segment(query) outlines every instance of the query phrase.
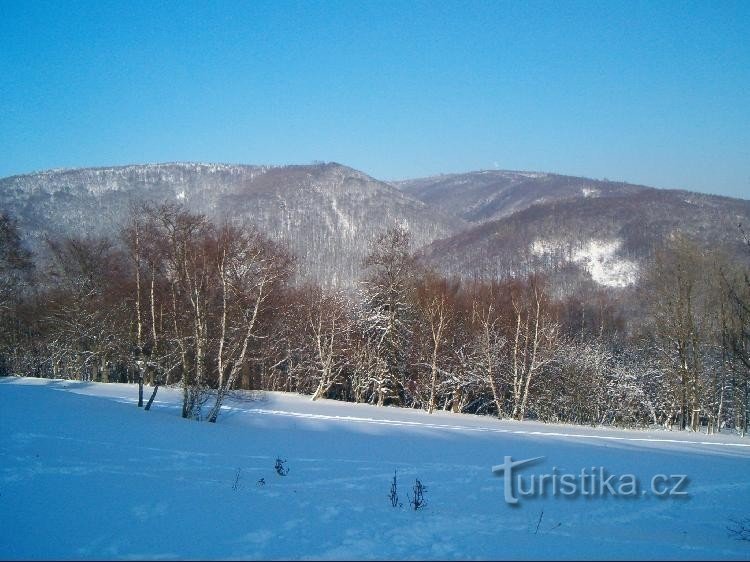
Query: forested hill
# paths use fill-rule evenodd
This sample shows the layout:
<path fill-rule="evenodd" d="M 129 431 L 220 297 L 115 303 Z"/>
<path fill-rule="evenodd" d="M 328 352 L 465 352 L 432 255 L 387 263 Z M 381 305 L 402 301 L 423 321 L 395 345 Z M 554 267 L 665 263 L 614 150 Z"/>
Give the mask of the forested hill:
<path fill-rule="evenodd" d="M 740 225 L 750 225 L 750 201 L 672 190 L 645 189 L 633 191 L 625 189 L 624 193 L 598 197 L 581 197 L 538 203 L 499 219 L 484 222 L 445 239 L 433 242 L 422 251 L 426 260 L 448 274 L 497 278 L 528 274 L 535 271 L 545 271 L 554 278 L 559 292 L 570 292 L 585 284 L 616 288 L 636 285 L 657 250 L 678 237 L 685 237 L 695 242 L 706 251 L 725 254 L 732 259 L 747 260 L 747 255 Z"/>
<path fill-rule="evenodd" d="M 464 222 L 363 173 L 335 163 L 277 167 L 215 164 L 171 163 L 49 171 L 0 179 L 0 209 L 8 212 L 18 220 L 20 230 L 35 251 L 44 250 L 43 237 L 67 235 L 116 236 L 124 223 L 131 205 L 143 202 L 184 204 L 189 210 L 205 214 L 216 222 L 224 221 L 253 223 L 274 239 L 286 242 L 299 261 L 299 270 L 303 278 L 330 284 L 346 283 L 357 277 L 368 245 L 376 234 L 395 225 L 406 226 L 411 233 L 414 244 L 420 246 L 454 233 L 467 226 Z"/>
<path fill-rule="evenodd" d="M 205 214 L 215 222 L 252 223 L 272 238 L 287 245 L 297 257 L 298 280 L 318 282 L 328 286 L 350 285 L 359 278 L 367 249 L 376 234 L 396 225 L 409 229 L 412 246 L 440 271 L 465 277 L 504 278 L 541 270 L 551 276 L 559 291 L 570 293 L 587 284 L 614 289 L 634 285 L 653 252 L 675 236 L 686 235 L 704 247 L 736 255 L 742 244 L 738 224 L 750 224 L 750 201 L 547 173 L 490 170 L 385 183 L 339 163 L 284 166 L 264 166 L 186 163 L 172 163 L 47 171 L 0 179 L 0 209 L 17 219 L 20 232 L 33 251 L 44 254 L 44 236 L 118 236 L 134 203 L 182 203 L 188 210 Z"/>
<path fill-rule="evenodd" d="M 425 202 L 434 205 L 475 224 L 508 216 L 536 204 L 566 200 L 620 196 L 650 189 L 640 185 L 539 172 L 483 170 L 460 174 L 449 174 L 392 182 L 400 190 Z"/>

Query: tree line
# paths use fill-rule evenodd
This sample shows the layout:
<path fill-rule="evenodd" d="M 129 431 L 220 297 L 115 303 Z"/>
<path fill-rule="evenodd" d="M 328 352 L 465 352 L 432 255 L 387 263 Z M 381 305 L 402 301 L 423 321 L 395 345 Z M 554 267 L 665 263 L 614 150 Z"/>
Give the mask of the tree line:
<path fill-rule="evenodd" d="M 248 224 L 216 224 L 177 205 L 133 207 L 117 239 L 74 237 L 46 240 L 47 256 L 34 256 L 24 249 L 16 222 L 5 213 L 0 216 L 0 374 L 138 384 L 138 404 L 149 410 L 161 385 L 178 385 L 183 391 L 182 417 L 215 421 L 231 389 L 279 390 L 348 401 L 546 421 L 627 426 L 661 425 L 669 428 L 747 431 L 750 411 L 750 268 L 677 236 L 659 249 L 641 277 L 640 289 L 618 299 L 605 290 L 554 298 L 549 282 L 540 274 L 500 280 L 464 280 L 445 276 L 423 264 L 411 247 L 409 231 L 397 226 L 376 236 L 362 265 L 361 282 L 352 287 L 330 288 L 296 280 L 296 259 L 287 248 Z"/>

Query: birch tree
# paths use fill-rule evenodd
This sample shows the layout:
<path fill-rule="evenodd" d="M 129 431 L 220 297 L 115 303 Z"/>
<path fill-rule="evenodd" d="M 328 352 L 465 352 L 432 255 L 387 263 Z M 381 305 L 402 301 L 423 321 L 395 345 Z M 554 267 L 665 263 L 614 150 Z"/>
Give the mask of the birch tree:
<path fill-rule="evenodd" d="M 501 366 L 504 359 L 508 341 L 502 329 L 500 307 L 497 293 L 500 289 L 497 284 L 483 284 L 475 286 L 472 301 L 472 321 L 476 340 L 476 358 L 492 397 L 499 418 L 505 415 L 505 388 Z"/>
<path fill-rule="evenodd" d="M 526 287 L 515 295 L 512 300 L 513 312 L 512 323 L 514 330 L 511 346 L 510 375 L 512 390 L 513 418 L 520 421 L 524 419 L 529 403 L 533 383 L 545 367 L 554 360 L 560 325 L 551 317 L 548 300 L 538 279 L 532 278 Z"/>
<path fill-rule="evenodd" d="M 271 295 L 278 290 L 290 275 L 292 260 L 287 253 L 253 228 L 240 228 L 224 225 L 216 237 L 216 265 L 220 295 L 218 347 L 216 354 L 218 377 L 216 399 L 207 417 L 209 422 L 215 422 L 226 394 L 235 384 L 248 357 L 248 351 L 253 340 L 259 338 L 259 325 Z"/>
<path fill-rule="evenodd" d="M 306 321 L 307 344 L 312 350 L 312 368 L 316 382 L 311 400 L 325 398 L 334 386 L 342 383 L 344 372 L 348 364 L 349 334 L 351 327 L 348 311 L 350 307 L 347 298 L 341 293 L 334 290 L 324 290 L 318 287 L 310 287 L 306 292 L 304 317 Z"/>

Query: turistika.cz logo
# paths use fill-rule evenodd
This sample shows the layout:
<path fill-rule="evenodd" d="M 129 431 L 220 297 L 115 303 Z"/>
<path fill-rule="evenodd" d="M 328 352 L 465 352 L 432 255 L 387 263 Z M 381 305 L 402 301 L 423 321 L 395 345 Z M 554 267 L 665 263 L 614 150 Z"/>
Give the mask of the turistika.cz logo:
<path fill-rule="evenodd" d="M 650 486 L 644 487 L 638 477 L 633 474 L 610 474 L 605 467 L 587 467 L 576 473 L 565 473 L 553 467 L 551 472 L 526 475 L 520 474 L 522 469 L 542 462 L 544 456 L 515 461 L 509 456 L 505 456 L 503 464 L 492 466 L 492 472 L 496 475 L 504 478 L 504 500 L 511 505 L 518 505 L 520 497 L 541 497 L 545 496 L 558 497 L 620 497 L 631 498 L 645 496 L 651 494 L 660 498 L 689 498 L 686 488 L 689 482 L 687 475 L 681 474 L 654 474 L 650 480 Z"/>

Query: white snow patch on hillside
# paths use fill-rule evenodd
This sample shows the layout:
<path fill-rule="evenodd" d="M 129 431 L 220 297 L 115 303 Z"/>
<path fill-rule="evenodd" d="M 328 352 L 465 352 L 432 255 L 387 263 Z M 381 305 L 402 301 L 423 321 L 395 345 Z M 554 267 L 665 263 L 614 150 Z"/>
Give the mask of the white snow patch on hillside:
<path fill-rule="evenodd" d="M 622 240 L 590 239 L 581 243 L 569 243 L 561 240 L 549 239 L 535 239 L 530 246 L 531 253 L 538 257 L 557 255 L 561 253 L 566 256 L 566 259 L 578 265 L 587 271 L 595 282 L 608 287 L 624 287 L 635 283 L 638 277 L 639 269 L 637 262 L 618 256 L 617 252 L 621 248 Z"/>
<path fill-rule="evenodd" d="M 573 251 L 572 260 L 582 266 L 592 277 L 599 284 L 611 287 L 623 287 L 635 283 L 638 273 L 638 265 L 633 261 L 615 256 L 622 243 L 619 239 L 608 241 L 591 239 L 584 246 Z"/>
<path fill-rule="evenodd" d="M 184 200 L 186 197 L 186 192 L 183 190 L 182 190 L 176 194 L 176 198 L 179 200 Z"/>
<path fill-rule="evenodd" d="M 582 187 L 581 191 L 584 197 L 596 197 L 600 194 L 600 190 L 595 188 Z"/>
<path fill-rule="evenodd" d="M 531 251 L 534 256 L 540 257 L 553 254 L 557 252 L 562 248 L 562 244 L 560 241 L 551 239 L 535 239 L 531 245 Z"/>
<path fill-rule="evenodd" d="M 343 232 L 352 237 L 356 234 L 356 226 L 349 218 L 339 207 L 335 196 L 332 196 L 331 202 L 333 211 L 334 211 L 338 219 L 340 225 Z"/>

